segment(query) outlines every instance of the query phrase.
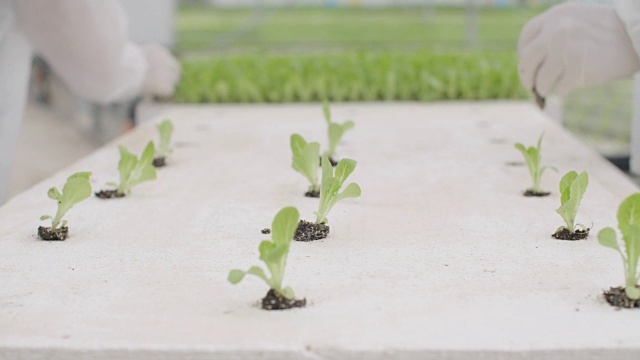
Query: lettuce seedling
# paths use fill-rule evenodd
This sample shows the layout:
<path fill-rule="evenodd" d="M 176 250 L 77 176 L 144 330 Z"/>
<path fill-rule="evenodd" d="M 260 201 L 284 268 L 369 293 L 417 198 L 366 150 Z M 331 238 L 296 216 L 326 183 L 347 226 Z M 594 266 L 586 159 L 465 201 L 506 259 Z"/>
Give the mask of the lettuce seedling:
<path fill-rule="evenodd" d="M 623 250 L 620 249 L 615 230 L 610 227 L 602 229 L 598 234 L 599 243 L 604 246 L 616 250 L 622 257 L 625 276 L 626 280 L 625 291 L 626 296 L 630 299 L 636 300 L 640 299 L 640 290 L 637 286 L 639 274 L 637 270 L 638 260 L 640 256 L 640 193 L 636 193 L 624 200 L 619 207 L 617 215 L 618 227 L 622 235 L 622 242 L 625 244 Z"/>
<path fill-rule="evenodd" d="M 45 215 L 41 216 L 40 220 L 44 221 L 50 218 L 52 223 L 51 228 L 54 230 L 66 227 L 67 222 L 66 220 L 62 220 L 66 213 L 75 205 L 90 197 L 92 192 L 92 188 L 89 180 L 92 173 L 90 172 L 78 172 L 68 177 L 68 178 L 61 192 L 55 187 L 51 187 L 47 194 L 49 198 L 56 201 L 58 207 L 55 216 Z"/>
<path fill-rule="evenodd" d="M 570 171 L 562 177 L 559 187 L 561 195 L 561 206 L 556 211 L 564 220 L 569 233 L 575 233 L 575 218 L 577 214 L 580 203 L 586 191 L 588 184 L 588 175 L 585 171 L 578 175 L 578 173 L 574 171 Z M 586 227 L 579 225 L 585 231 L 589 230 Z M 561 227 L 555 232 L 557 233 L 565 227 Z"/>
<path fill-rule="evenodd" d="M 320 186 L 318 182 L 318 168 L 320 164 L 320 159 L 319 155 L 320 147 L 319 143 L 315 142 L 307 143 L 305 139 L 299 134 L 292 134 L 290 141 L 293 156 L 292 159 L 292 168 L 307 178 L 310 184 L 308 189 L 307 196 L 313 197 L 317 197 L 320 189 Z"/>
<path fill-rule="evenodd" d="M 145 181 L 153 180 L 157 178 L 155 167 L 151 164 L 154 158 L 155 150 L 154 142 L 150 141 L 145 148 L 139 159 L 135 155 L 131 153 L 123 146 L 119 147 L 121 158 L 118 165 L 120 176 L 120 184 L 108 183 L 108 185 L 116 187 L 116 193 L 122 196 L 130 194 L 133 187 Z"/>
<path fill-rule="evenodd" d="M 556 170 L 553 167 L 541 166 L 541 146 L 544 134 L 539 137 L 536 148 L 532 146 L 527 148 L 522 143 L 516 143 L 515 146 L 522 154 L 524 158 L 533 182 L 533 186 L 528 189 L 525 194 L 527 195 L 542 196 L 550 194 L 542 190 L 540 186 L 541 178 L 546 169 L 550 168 Z"/>
<path fill-rule="evenodd" d="M 168 156 L 172 152 L 171 145 L 171 138 L 174 128 L 173 123 L 168 119 L 167 119 L 156 125 L 160 135 L 160 140 L 157 153 L 157 158 L 164 158 Z"/>
<path fill-rule="evenodd" d="M 335 159 L 336 148 L 338 144 L 347 130 L 352 129 L 355 125 L 353 121 L 347 121 L 341 124 L 332 121 L 329 104 L 326 100 L 323 105 L 323 110 L 325 119 L 328 125 L 328 129 L 329 149 L 323 154 L 331 159 Z"/>
<path fill-rule="evenodd" d="M 356 168 L 357 162 L 351 159 L 343 159 L 336 165 L 335 174 L 327 156 L 323 154 L 322 167 L 322 180 L 320 192 L 320 203 L 318 211 L 316 213 L 316 224 L 324 224 L 328 222 L 327 215 L 333 206 L 339 201 L 346 198 L 354 198 L 361 196 L 361 189 L 357 183 L 350 183 L 340 194 L 339 192 L 347 178 Z"/>
<path fill-rule="evenodd" d="M 286 207 L 279 211 L 273 221 L 271 229 L 272 241 L 266 240 L 261 242 L 259 246 L 260 259 L 265 263 L 272 277 L 267 277 L 262 268 L 258 266 L 252 266 L 249 270 L 245 271 L 236 269 L 230 271 L 228 277 L 228 281 L 233 284 L 237 284 L 248 274 L 253 275 L 263 280 L 269 287 L 279 295 L 288 300 L 294 300 L 295 296 L 294 292 L 291 287 L 283 287 L 283 280 L 285 273 L 286 263 L 290 245 L 299 222 L 299 213 L 297 209 L 293 207 Z"/>

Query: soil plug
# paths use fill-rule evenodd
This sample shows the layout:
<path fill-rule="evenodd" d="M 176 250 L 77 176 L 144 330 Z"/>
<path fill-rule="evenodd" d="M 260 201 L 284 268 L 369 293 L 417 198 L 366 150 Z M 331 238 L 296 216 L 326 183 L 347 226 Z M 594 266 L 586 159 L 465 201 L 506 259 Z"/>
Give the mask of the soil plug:
<path fill-rule="evenodd" d="M 154 143 L 150 141 L 147 145 L 139 159 L 122 146 L 119 147 L 121 158 L 118 165 L 120 176 L 120 184 L 112 183 L 107 183 L 107 185 L 117 188 L 113 190 L 103 190 L 97 193 L 96 196 L 103 199 L 123 197 L 130 194 L 133 187 L 143 182 L 156 179 L 157 178 L 155 167 L 151 164 L 154 158 L 155 150 Z"/>
<path fill-rule="evenodd" d="M 336 148 L 343 136 L 345 132 L 353 128 L 355 124 L 353 121 L 347 121 L 341 124 L 340 123 L 332 122 L 329 104 L 326 100 L 323 105 L 323 110 L 324 116 L 328 126 L 328 131 L 329 149 L 324 153 L 328 158 L 332 166 L 336 166 L 338 162 L 337 163 L 336 156 Z"/>
<path fill-rule="evenodd" d="M 160 135 L 160 139 L 159 146 L 157 151 L 157 155 L 153 161 L 153 166 L 158 167 L 164 167 L 166 164 L 166 159 L 172 151 L 170 144 L 171 144 L 171 138 L 174 128 L 173 123 L 168 119 L 167 119 L 156 125 Z"/>
<path fill-rule="evenodd" d="M 555 211 L 561 216 L 565 222 L 566 226 L 560 226 L 552 236 L 557 239 L 564 240 L 579 240 L 588 237 L 590 229 L 583 225 L 579 224 L 575 225 L 575 220 L 580 204 L 588 185 L 588 175 L 585 171 L 578 175 L 576 171 L 570 171 L 562 177 L 560 182 L 561 206 Z"/>
<path fill-rule="evenodd" d="M 52 223 L 50 227 L 39 226 L 38 233 L 41 239 L 50 241 L 53 240 L 65 240 L 68 234 L 67 220 L 62 220 L 66 213 L 75 205 L 91 196 L 92 190 L 89 180 L 92 172 L 79 172 L 70 176 L 63 187 L 62 193 L 55 187 L 50 188 L 47 193 L 49 198 L 57 202 L 58 208 L 55 217 L 47 215 L 41 216 L 39 220 L 51 219 Z"/>
<path fill-rule="evenodd" d="M 279 211 L 275 217 L 272 224 L 272 241 L 266 240 L 261 242 L 259 246 L 260 259 L 265 263 L 271 275 L 269 279 L 262 268 L 258 266 L 253 266 L 247 271 L 235 269 L 230 271 L 227 280 L 233 284 L 237 284 L 248 274 L 253 275 L 263 280 L 270 288 L 267 294 L 262 300 L 262 308 L 266 310 L 283 310 L 298 307 L 304 307 L 306 304 L 306 299 L 296 300 L 294 292 L 291 287 L 283 287 L 283 281 L 290 244 L 293 238 L 299 219 L 299 213 L 297 209 L 293 207 L 286 207 Z"/>
<path fill-rule="evenodd" d="M 292 168 L 307 178 L 310 184 L 308 190 L 304 195 L 308 197 L 319 197 L 320 193 L 320 186 L 318 182 L 318 168 L 320 165 L 320 160 L 319 156 L 320 146 L 318 142 L 307 143 L 305 139 L 299 134 L 292 134 L 290 142 L 292 153 Z"/>
<path fill-rule="evenodd" d="M 554 167 L 541 166 L 541 145 L 544 134 L 539 137 L 536 148 L 532 146 L 527 148 L 522 143 L 516 143 L 515 147 L 522 153 L 533 182 L 533 186 L 527 189 L 523 194 L 525 196 L 532 196 L 539 197 L 548 195 L 551 193 L 542 190 L 540 186 L 541 178 L 546 169 L 550 168 L 557 171 Z"/>
<path fill-rule="evenodd" d="M 623 201 L 619 207 L 617 214 L 618 227 L 622 236 L 622 249 L 620 248 L 615 230 L 610 227 L 602 229 L 598 234 L 598 240 L 601 245 L 615 250 L 621 255 L 626 281 L 625 287 L 613 287 L 608 291 L 604 291 L 604 297 L 612 306 L 630 308 L 635 308 L 640 307 L 640 289 L 637 284 L 639 275 L 637 270 L 638 260 L 640 256 L 640 193 L 635 193 Z"/>
<path fill-rule="evenodd" d="M 301 219 L 295 234 L 294 240 L 299 241 L 310 241 L 322 239 L 327 237 L 330 229 L 328 225 L 327 214 L 336 203 L 342 199 L 359 197 L 361 194 L 361 189 L 357 183 L 350 183 L 343 191 L 339 193 L 342 186 L 351 173 L 356 169 L 357 162 L 351 159 L 342 159 L 336 166 L 335 173 L 326 155 L 324 154 L 322 164 L 322 176 L 320 194 L 320 201 L 318 210 L 316 213 L 316 219 L 315 223 L 302 220 Z"/>

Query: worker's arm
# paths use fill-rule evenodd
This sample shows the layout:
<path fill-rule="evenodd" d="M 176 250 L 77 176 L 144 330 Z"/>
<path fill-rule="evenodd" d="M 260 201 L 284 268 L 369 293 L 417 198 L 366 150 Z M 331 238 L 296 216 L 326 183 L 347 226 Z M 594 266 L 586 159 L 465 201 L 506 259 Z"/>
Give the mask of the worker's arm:
<path fill-rule="evenodd" d="M 544 98 L 552 92 L 565 96 L 578 87 L 603 84 L 613 80 L 628 76 L 640 70 L 640 58 L 636 52 L 623 22 L 612 7 L 606 6 L 569 3 L 555 6 L 527 23 L 521 33 L 518 45 L 521 81 L 525 87 L 536 90 Z M 637 0 L 627 0 L 635 3 L 634 8 L 639 6 Z"/>
<path fill-rule="evenodd" d="M 167 96 L 171 94 L 179 77 L 180 69 L 176 61 L 164 48 L 154 45 L 140 47 L 129 40 L 127 17 L 117 0 L 22 0 L 16 3 L 16 10 L 18 29 L 25 34 L 37 53 L 44 57 L 57 74 L 61 77 L 74 93 L 93 101 L 104 103 L 132 97 L 140 93 Z"/>
<path fill-rule="evenodd" d="M 636 0 L 614 0 L 614 6 L 617 14 L 623 23 L 635 49 L 636 53 L 640 54 L 640 2 Z"/>

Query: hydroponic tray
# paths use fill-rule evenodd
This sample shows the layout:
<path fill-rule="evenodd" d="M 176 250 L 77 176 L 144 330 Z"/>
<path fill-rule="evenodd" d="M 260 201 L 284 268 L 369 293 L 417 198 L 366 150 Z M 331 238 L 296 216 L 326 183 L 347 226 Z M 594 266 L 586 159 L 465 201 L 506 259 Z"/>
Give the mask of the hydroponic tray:
<path fill-rule="evenodd" d="M 638 359 L 640 355 L 640 310 L 619 310 L 605 303 L 601 291 L 625 283 L 619 255 L 597 243 L 597 232 L 605 226 L 616 226 L 616 210 L 623 199 L 638 190 L 627 177 L 548 119 L 531 104 L 515 102 L 484 103 L 402 104 L 335 104 L 332 108 L 335 121 L 351 119 L 357 123 L 338 148 L 339 155 L 359 161 L 350 180 L 361 184 L 362 197 L 339 202 L 329 215 L 331 232 L 327 240 L 292 244 L 284 283 L 308 300 L 307 308 L 268 312 L 256 305 L 268 290 L 264 283 L 252 277 L 235 286 L 227 282 L 228 270 L 259 265 L 258 244 L 269 236 L 260 234 L 282 207 L 296 206 L 304 219 L 313 220 L 318 200 L 304 197 L 307 181 L 292 169 L 289 136 L 296 131 L 308 139 L 326 143 L 326 128 L 320 105 L 166 106 L 149 122 L 8 202 L 0 211 L 0 359 L 363 359 Z M 39 216 L 53 212 L 56 204 L 45 196 L 50 186 L 61 186 L 68 175 L 79 170 L 93 171 L 93 190 L 104 188 L 106 182 L 117 180 L 118 144 L 139 154 L 148 140 L 158 138 L 152 123 L 168 117 L 175 122 L 174 151 L 166 168 L 158 169 L 158 180 L 138 185 L 129 198 L 104 200 L 93 197 L 68 212 L 70 235 L 65 242 L 43 242 L 36 237 Z M 557 241 L 550 236 L 563 221 L 554 211 L 559 205 L 558 180 L 568 170 L 588 171 L 591 180 L 576 220 L 594 228 L 587 241 Z M 544 131 L 543 162 L 560 170 L 544 174 L 542 185 L 553 193 L 545 198 L 523 198 L 522 192 L 531 181 L 514 142 L 532 145 Z"/>

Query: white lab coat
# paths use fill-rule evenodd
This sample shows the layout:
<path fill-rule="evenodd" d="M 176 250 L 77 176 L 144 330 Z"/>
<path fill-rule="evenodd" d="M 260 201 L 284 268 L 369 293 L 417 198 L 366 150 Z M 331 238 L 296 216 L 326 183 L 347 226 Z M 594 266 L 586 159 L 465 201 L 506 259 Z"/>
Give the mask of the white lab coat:
<path fill-rule="evenodd" d="M 94 102 L 105 103 L 134 96 L 140 92 L 148 65 L 142 50 L 128 39 L 127 17 L 117 0 L 0 0 L 0 205 L 5 201 L 10 171 L 26 99 L 28 78 L 31 61 L 32 49 L 43 57 L 74 93 Z"/>

